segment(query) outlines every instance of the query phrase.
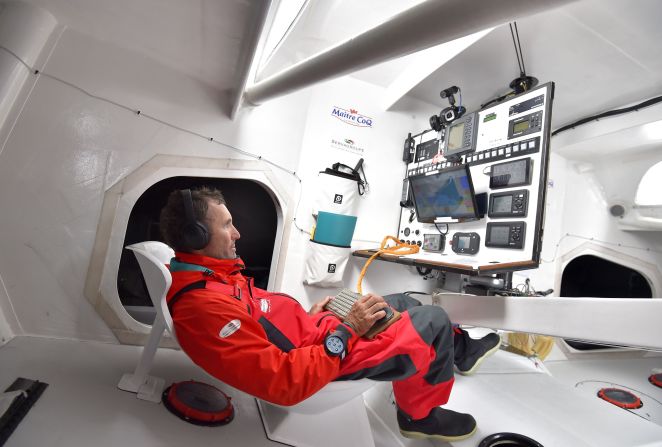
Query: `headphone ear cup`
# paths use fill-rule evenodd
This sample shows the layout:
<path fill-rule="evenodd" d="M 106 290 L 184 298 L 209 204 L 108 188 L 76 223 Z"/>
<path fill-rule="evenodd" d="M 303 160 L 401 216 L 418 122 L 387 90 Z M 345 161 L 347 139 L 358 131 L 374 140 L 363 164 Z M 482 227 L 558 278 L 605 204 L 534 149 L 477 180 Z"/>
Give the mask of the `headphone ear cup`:
<path fill-rule="evenodd" d="M 183 229 L 183 238 L 187 248 L 195 250 L 203 249 L 209 243 L 209 233 L 207 227 L 199 221 L 187 222 Z"/>

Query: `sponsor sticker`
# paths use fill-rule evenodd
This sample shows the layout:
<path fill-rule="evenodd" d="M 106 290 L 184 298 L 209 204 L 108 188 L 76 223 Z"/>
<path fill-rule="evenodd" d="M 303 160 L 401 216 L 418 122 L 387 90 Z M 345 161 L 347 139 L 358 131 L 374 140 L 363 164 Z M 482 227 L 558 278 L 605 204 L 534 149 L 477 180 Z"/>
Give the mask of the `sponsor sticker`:
<path fill-rule="evenodd" d="M 336 269 L 336 264 L 329 264 L 328 267 L 327 272 L 330 273 L 335 273 Z"/>
<path fill-rule="evenodd" d="M 335 204 L 342 204 L 343 196 L 344 195 L 339 194 L 335 194 L 334 201 Z"/>
<path fill-rule="evenodd" d="M 348 109 L 344 109 L 336 106 L 334 106 L 332 110 L 331 115 L 336 118 L 347 124 L 352 125 L 358 127 L 366 127 L 373 128 L 373 119 L 367 116 L 360 114 L 357 110 L 352 108 Z"/>
<path fill-rule="evenodd" d="M 220 330 L 219 334 L 220 338 L 226 338 L 238 331 L 241 325 L 241 323 L 239 319 L 235 319 L 233 320 L 232 320 L 228 323 Z"/>
<path fill-rule="evenodd" d="M 344 139 L 338 138 L 331 138 L 331 146 L 334 148 L 349 152 L 363 155 L 365 152 L 365 148 L 358 146 L 356 142 L 353 140 L 345 138 Z"/>

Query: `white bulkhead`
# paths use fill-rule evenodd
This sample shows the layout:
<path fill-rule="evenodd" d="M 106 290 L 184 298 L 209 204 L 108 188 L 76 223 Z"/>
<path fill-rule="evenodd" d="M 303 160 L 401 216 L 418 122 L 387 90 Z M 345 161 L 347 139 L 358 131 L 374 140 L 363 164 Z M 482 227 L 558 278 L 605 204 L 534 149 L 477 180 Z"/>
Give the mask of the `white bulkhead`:
<path fill-rule="evenodd" d="M 363 290 L 383 294 L 408 291 L 421 292 L 422 299 L 446 307 L 451 317 L 473 326 L 556 336 L 549 361 L 496 359 L 479 379 L 485 388 L 504 386 L 510 395 L 489 394 L 483 416 L 502 405 L 515 416 L 529 404 L 546 408 L 554 389 L 569 406 L 576 395 L 581 408 L 591 408 L 588 381 L 618 384 L 641 391 L 640 374 L 662 370 L 662 316 L 659 298 L 662 291 L 662 56 L 661 5 L 652 0 L 504 1 L 262 1 L 0 0 L 0 387 L 5 387 L 25 370 L 21 350 L 43 353 L 74 350 L 65 343 L 85 342 L 87 356 L 96 342 L 121 371 L 132 369 L 152 326 L 128 302 L 118 284 L 124 280 L 120 265 L 132 237 L 141 196 L 187 182 L 221 181 L 231 189 L 248 180 L 264 193 L 275 217 L 269 229 L 274 245 L 265 248 L 265 287 L 293 295 L 307 308 L 340 287 L 317 287 L 305 279 L 321 172 L 338 162 L 353 167 L 361 160 L 369 188 L 355 199 L 356 224 L 350 250 L 376 249 L 386 235 L 423 243 L 423 237 L 403 237 L 410 210 L 401 206 L 404 179 L 433 164 L 429 159 L 403 161 L 403 142 L 413 134 L 415 147 L 444 135 L 430 130 L 429 120 L 449 105 L 439 92 L 453 85 L 460 86 L 459 103 L 470 113 L 510 91 L 509 82 L 521 75 L 508 23 L 516 21 L 527 74 L 554 86 L 546 96 L 543 146 L 532 168 L 540 177 L 533 182 L 527 244 L 542 241 L 517 252 L 482 249 L 485 258 L 454 256 L 449 244 L 455 231 L 478 232 L 485 241 L 485 222 L 447 225 L 446 255 L 426 251 L 422 263 L 373 261 L 363 280 Z M 565 433 L 567 445 L 616 445 L 628 436 L 598 434 L 601 416 L 638 432 L 631 445 L 662 445 L 662 389 L 647 389 L 648 413 L 601 407 L 596 416 L 586 416 L 584 433 Z M 468 297 L 471 276 L 493 274 L 484 266 L 506 262 L 533 262 L 526 268 L 506 268 L 513 287 L 548 291 L 553 311 L 538 307 L 547 297 Z M 379 388 L 365 394 L 371 416 L 376 445 L 418 445 L 390 433 L 390 391 Z M 260 422 L 250 396 L 236 399 L 247 416 L 232 433 L 239 440 Z M 341 276 L 343 286 L 354 288 L 367 257 L 349 256 Z M 458 404 L 468 410 L 478 401 L 476 384 L 458 379 Z M 196 368 L 182 354 L 161 349 L 172 363 L 167 377 Z M 37 420 L 25 419 L 7 445 L 22 445 L 46 438 L 20 431 Z M 585 351 L 565 342 L 562 337 L 607 344 L 606 349 Z M 477 191 L 490 180 L 485 167 L 470 169 Z M 246 195 L 231 211 L 251 216 L 253 202 Z M 65 430 L 55 429 L 61 446 L 95 438 L 68 438 Z M 573 418 L 557 407 L 549 417 L 562 425 Z M 441 233 L 442 220 L 410 228 Z M 531 401 L 525 400 L 549 379 L 555 382 Z M 518 431 L 517 422 L 505 417 L 502 431 Z M 551 429 L 540 427 L 531 431 L 549 441 Z M 518 389 L 516 375 L 536 373 Z M 133 442 L 118 430 L 115 445 Z M 160 346 L 173 348 L 177 343 L 165 336 Z M 469 265 L 468 269 L 438 265 L 433 262 Z M 72 362 L 80 375 L 90 365 Z M 186 432 L 198 443 L 210 437 Z M 160 445 L 147 432 L 145 445 Z M 598 373 L 601 368 L 614 368 L 614 375 Z M 478 135 L 479 146 L 490 138 Z"/>

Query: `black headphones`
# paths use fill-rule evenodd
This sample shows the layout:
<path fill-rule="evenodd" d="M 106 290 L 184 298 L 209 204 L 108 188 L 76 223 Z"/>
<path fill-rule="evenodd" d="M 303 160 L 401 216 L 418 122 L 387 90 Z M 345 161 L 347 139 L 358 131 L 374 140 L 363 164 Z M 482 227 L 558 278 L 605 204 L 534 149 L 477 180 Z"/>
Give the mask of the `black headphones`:
<path fill-rule="evenodd" d="M 209 243 L 209 231 L 205 224 L 197 220 L 194 213 L 192 197 L 190 189 L 185 189 L 180 191 L 181 194 L 186 217 L 186 221 L 182 229 L 182 237 L 183 249 L 192 250 L 199 250 L 204 248 Z"/>

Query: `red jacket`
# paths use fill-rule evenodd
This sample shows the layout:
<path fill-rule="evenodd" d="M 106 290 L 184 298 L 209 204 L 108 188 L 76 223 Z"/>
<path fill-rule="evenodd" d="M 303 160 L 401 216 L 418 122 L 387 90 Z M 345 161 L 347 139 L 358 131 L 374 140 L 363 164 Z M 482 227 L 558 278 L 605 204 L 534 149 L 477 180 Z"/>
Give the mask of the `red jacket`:
<path fill-rule="evenodd" d="M 167 296 L 169 304 L 174 294 L 186 286 L 199 281 L 206 281 L 203 288 L 187 291 L 178 298 L 172 307 L 175 332 L 182 348 L 196 364 L 215 377 L 228 384 L 263 400 L 282 405 L 293 405 L 310 396 L 339 375 L 340 358 L 328 356 L 323 345 L 324 337 L 339 326 L 340 321 L 328 311 L 310 317 L 295 299 L 285 294 L 267 292 L 252 286 L 252 278 L 245 278 L 239 271 L 245 267 L 240 259 L 218 259 L 178 252 L 177 261 L 202 266 L 214 272 L 190 271 L 174 271 L 172 285 Z M 358 338 L 351 332 L 350 349 Z"/>

